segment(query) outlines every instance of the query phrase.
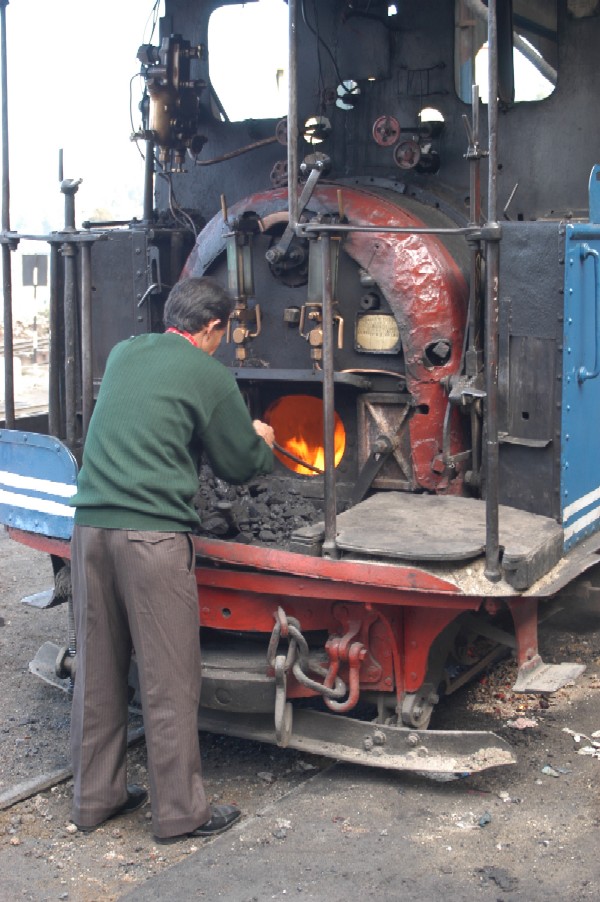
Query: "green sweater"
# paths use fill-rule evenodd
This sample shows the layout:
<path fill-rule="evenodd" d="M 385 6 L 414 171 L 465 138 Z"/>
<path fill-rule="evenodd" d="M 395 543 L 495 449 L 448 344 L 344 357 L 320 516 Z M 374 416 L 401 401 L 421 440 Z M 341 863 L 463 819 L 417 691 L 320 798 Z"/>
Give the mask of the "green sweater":
<path fill-rule="evenodd" d="M 201 455 L 204 450 L 216 475 L 233 484 L 241 484 L 258 474 L 273 470 L 273 455 L 266 442 L 255 433 L 249 413 L 232 374 L 222 364 L 175 333 L 141 335 L 119 343 L 111 352 L 87 434 L 76 496 L 71 499 L 77 524 L 110 528 L 164 531 L 188 531 L 196 527 L 200 520 L 191 502 L 198 489 L 198 473 Z"/>

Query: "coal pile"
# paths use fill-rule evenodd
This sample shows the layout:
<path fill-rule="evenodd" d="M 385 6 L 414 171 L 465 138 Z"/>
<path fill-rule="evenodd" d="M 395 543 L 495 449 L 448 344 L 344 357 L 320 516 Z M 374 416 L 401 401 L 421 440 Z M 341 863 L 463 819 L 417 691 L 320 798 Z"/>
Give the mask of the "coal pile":
<path fill-rule="evenodd" d="M 321 500 L 303 497 L 299 487 L 290 480 L 271 476 L 257 479 L 243 486 L 233 486 L 216 477 L 208 465 L 201 467 L 199 487 L 194 503 L 202 522 L 197 534 L 252 544 L 263 544 L 285 549 L 290 548 L 292 534 L 300 529 L 321 522 L 323 518 L 323 505 Z"/>

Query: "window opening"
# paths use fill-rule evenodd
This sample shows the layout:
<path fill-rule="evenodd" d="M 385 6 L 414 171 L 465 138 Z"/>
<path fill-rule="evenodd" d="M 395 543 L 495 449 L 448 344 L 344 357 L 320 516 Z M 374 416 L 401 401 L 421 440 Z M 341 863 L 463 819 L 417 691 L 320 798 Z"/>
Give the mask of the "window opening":
<path fill-rule="evenodd" d="M 288 103 L 288 47 L 289 41 L 288 8 L 286 0 L 261 0 L 261 3 L 242 3 L 219 7 L 210 16 L 208 30 L 209 75 L 212 87 L 229 121 L 278 118 L 286 115 Z"/>
<path fill-rule="evenodd" d="M 557 0 L 513 0 L 513 40 L 514 102 L 542 100 L 551 95 L 556 85 L 557 75 Z M 488 82 L 487 5 L 483 0 L 457 0 L 455 7 L 455 85 L 458 96 L 466 103 L 471 103 L 472 84 L 478 84 L 480 97 L 485 104 L 489 96 Z"/>

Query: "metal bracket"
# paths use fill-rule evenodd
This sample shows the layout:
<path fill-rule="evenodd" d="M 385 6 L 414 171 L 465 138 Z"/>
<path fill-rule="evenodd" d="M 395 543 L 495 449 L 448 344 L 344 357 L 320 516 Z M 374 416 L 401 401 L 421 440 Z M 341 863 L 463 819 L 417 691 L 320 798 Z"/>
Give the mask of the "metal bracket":
<path fill-rule="evenodd" d="M 267 251 L 265 255 L 267 262 L 272 264 L 280 261 L 287 253 L 295 233 L 296 223 L 289 222 L 278 243 Z M 322 169 L 316 168 L 311 170 L 298 202 L 298 219 L 299 219 L 309 202 L 316 186 L 322 173 Z"/>
<path fill-rule="evenodd" d="M 394 450 L 394 445 L 388 436 L 380 435 L 375 442 L 369 455 L 356 481 L 352 498 L 353 505 L 359 503 L 364 497 L 386 461 Z"/>

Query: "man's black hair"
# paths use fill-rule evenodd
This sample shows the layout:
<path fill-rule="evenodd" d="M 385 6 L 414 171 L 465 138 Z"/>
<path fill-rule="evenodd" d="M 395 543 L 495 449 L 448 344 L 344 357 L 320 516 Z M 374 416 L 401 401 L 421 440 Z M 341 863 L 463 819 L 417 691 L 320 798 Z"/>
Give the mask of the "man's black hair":
<path fill-rule="evenodd" d="M 178 282 L 172 289 L 165 304 L 164 313 L 164 323 L 166 328 L 172 327 L 194 334 L 200 331 L 212 321 L 217 320 L 224 328 L 234 305 L 234 301 L 225 289 L 214 279 L 210 277 L 192 277 Z"/>

